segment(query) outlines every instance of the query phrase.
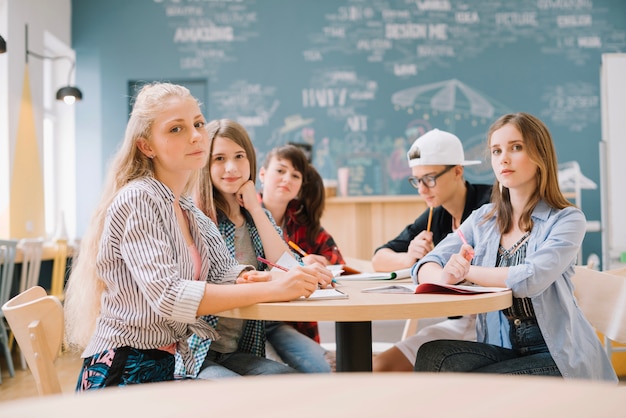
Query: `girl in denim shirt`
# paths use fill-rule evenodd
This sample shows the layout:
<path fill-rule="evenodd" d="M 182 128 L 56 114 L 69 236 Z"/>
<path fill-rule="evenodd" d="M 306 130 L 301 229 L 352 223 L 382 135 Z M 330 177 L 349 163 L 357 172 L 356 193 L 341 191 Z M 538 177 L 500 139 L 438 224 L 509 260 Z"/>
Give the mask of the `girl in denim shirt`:
<path fill-rule="evenodd" d="M 419 282 L 456 283 L 464 281 L 483 286 L 507 287 L 513 291 L 513 305 L 505 310 L 479 315 L 477 321 L 478 342 L 447 340 L 433 341 L 422 346 L 417 353 L 415 371 L 467 372 L 554 376 L 600 380 L 617 381 L 616 375 L 594 330 L 575 303 L 571 280 L 577 254 L 585 233 L 585 218 L 582 212 L 563 197 L 558 185 L 556 155 L 551 136 L 546 126 L 534 116 L 524 113 L 502 115 L 491 127 L 488 134 L 488 146 L 496 179 L 492 194 L 492 202 L 475 211 L 460 227 L 467 244 L 456 234 L 451 234 L 413 268 L 413 278 Z"/>

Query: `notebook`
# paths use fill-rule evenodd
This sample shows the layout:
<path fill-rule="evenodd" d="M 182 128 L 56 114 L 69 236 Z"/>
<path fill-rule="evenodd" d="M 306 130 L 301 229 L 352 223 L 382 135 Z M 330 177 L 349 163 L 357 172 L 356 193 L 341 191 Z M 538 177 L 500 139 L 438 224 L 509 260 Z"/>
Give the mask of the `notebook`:
<path fill-rule="evenodd" d="M 399 293 L 408 294 L 431 293 L 456 294 L 473 294 L 484 293 L 501 292 L 509 290 L 508 288 L 494 287 L 486 287 L 474 285 L 452 285 L 428 283 L 423 283 L 418 285 L 410 284 L 396 284 L 363 289 L 362 292 L 383 293 Z"/>
<path fill-rule="evenodd" d="M 345 299 L 349 299 L 349 295 L 335 288 L 326 288 L 324 289 L 319 289 L 315 291 L 312 295 L 307 298 L 301 296 L 298 300 L 310 301 L 319 300 Z"/>
<path fill-rule="evenodd" d="M 323 289 L 318 289 L 311 294 L 308 298 L 302 297 L 296 300 L 312 301 L 317 300 L 342 299 L 346 299 L 349 298 L 348 294 L 334 288 L 325 288 Z M 293 257 L 290 253 L 286 252 L 279 258 L 279 260 L 275 263 L 286 268 L 292 268 L 296 267 L 300 265 Z M 275 270 L 274 266 L 271 270 Z M 335 275 L 335 272 L 332 273 Z"/>

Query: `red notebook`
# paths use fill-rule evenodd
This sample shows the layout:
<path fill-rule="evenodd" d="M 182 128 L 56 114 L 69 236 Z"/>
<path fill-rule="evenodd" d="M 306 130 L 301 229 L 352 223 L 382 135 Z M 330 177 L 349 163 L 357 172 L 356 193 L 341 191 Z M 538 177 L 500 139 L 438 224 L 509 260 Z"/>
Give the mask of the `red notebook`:
<path fill-rule="evenodd" d="M 485 287 L 473 285 L 451 285 L 428 283 L 423 283 L 418 285 L 410 284 L 396 284 L 363 289 L 362 292 L 387 293 L 417 293 L 415 294 L 424 293 L 462 294 L 472 294 L 498 292 L 509 290 L 508 288 L 492 287 Z"/>

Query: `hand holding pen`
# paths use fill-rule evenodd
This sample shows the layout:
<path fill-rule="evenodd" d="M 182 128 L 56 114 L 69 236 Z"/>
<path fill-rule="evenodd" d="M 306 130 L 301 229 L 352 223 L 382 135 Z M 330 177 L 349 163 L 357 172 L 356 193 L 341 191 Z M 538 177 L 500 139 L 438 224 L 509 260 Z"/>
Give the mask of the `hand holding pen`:
<path fill-rule="evenodd" d="M 468 243 L 463 233 L 460 228 L 456 230 L 456 231 L 463 243 L 465 247 L 462 247 L 462 254 L 465 259 L 470 262 L 473 258 L 475 254 L 473 249 Z"/>
<path fill-rule="evenodd" d="M 256 258 L 263 263 L 285 272 L 305 272 L 308 274 L 315 275 L 318 279 L 318 283 L 321 288 L 325 288 L 329 286 L 333 286 L 336 282 L 331 271 L 323 266 L 319 265 L 319 264 L 307 266 L 300 266 L 290 269 L 286 267 L 270 261 L 260 256 Z"/>
<path fill-rule="evenodd" d="M 452 284 L 457 284 L 464 281 L 469 273 L 470 272 L 471 262 L 474 256 L 474 250 L 468 243 L 464 235 L 460 229 L 457 229 L 456 232 L 463 244 L 459 252 L 455 254 L 452 254 L 450 258 L 443 268 L 441 279 L 443 283 Z"/>
<path fill-rule="evenodd" d="M 288 241 L 288 245 L 298 253 L 302 256 L 303 263 L 307 265 L 311 265 L 315 263 L 318 263 L 325 266 L 330 264 L 328 260 L 324 257 L 320 255 L 314 254 L 310 254 L 305 251 L 293 241 Z"/>
<path fill-rule="evenodd" d="M 411 258 L 407 262 L 413 263 L 416 261 L 421 259 L 434 249 L 433 236 L 431 231 L 433 212 L 434 208 L 430 207 L 428 218 L 427 228 L 414 237 L 409 244 L 407 251 L 407 256 Z"/>

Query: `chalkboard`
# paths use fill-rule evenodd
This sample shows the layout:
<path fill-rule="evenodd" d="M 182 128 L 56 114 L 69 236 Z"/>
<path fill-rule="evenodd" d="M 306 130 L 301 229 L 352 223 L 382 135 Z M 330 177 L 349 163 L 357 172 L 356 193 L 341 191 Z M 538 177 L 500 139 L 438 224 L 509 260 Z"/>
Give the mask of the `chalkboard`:
<path fill-rule="evenodd" d="M 84 0 L 72 2 L 73 37 L 77 53 L 77 74 L 80 80 L 81 56 L 98 51 L 98 66 L 89 69 L 100 73 L 101 83 L 102 98 L 103 122 L 104 153 L 108 159 L 123 134 L 126 118 L 115 104 L 126 95 L 129 80 L 205 80 L 207 85 L 206 118 L 233 118 L 245 126 L 253 139 L 260 161 L 272 147 L 292 142 L 311 145 L 313 163 L 325 179 L 336 179 L 338 167 L 350 167 L 350 195 L 375 195 L 415 193 L 406 180 L 409 172 L 404 155 L 415 138 L 433 128 L 448 130 L 461 138 L 469 158 L 485 161 L 466 170 L 468 181 L 489 183 L 494 179 L 486 152 L 486 132 L 490 124 L 504 112 L 529 111 L 545 121 L 554 137 L 560 162 L 578 161 L 583 174 L 599 185 L 599 147 L 601 124 L 599 73 L 602 53 L 626 51 L 626 9 L 623 0 L 501 0 L 479 1 L 453 0 L 258 0 L 217 1 L 199 0 Z M 588 219 L 600 219 L 599 189 L 583 192 L 583 207 Z M 585 239 L 595 249 L 600 246 L 599 236 Z M 80 111 L 89 111 L 90 104 L 85 100 Z M 77 134 L 89 138 L 90 131 Z"/>

